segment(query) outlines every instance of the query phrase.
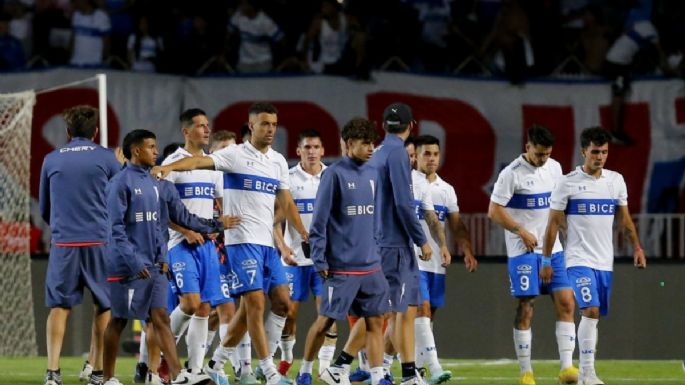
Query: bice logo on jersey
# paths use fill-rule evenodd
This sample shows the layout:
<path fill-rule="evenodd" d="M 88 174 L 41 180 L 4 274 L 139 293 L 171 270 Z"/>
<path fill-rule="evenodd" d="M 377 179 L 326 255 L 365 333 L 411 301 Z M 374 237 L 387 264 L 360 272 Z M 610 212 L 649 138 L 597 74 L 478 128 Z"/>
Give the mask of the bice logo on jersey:
<path fill-rule="evenodd" d="M 587 203 L 579 203 L 578 206 L 578 210 L 577 210 L 579 214 L 615 214 L 615 205 L 612 203 L 595 203 L 589 202 Z"/>
<path fill-rule="evenodd" d="M 551 196 L 540 196 L 542 197 L 537 197 L 527 198 L 526 203 L 527 207 L 533 208 L 540 207 L 549 207 L 551 202 Z"/>
<path fill-rule="evenodd" d="M 373 215 L 374 211 L 374 205 L 372 204 L 370 205 L 350 205 L 346 206 L 346 212 L 348 216 L 365 215 Z"/>
<path fill-rule="evenodd" d="M 213 197 L 215 190 L 213 186 L 188 186 L 184 188 L 184 196 L 189 197 L 198 197 L 202 196 L 207 197 Z"/>
<path fill-rule="evenodd" d="M 145 211 L 141 212 L 136 212 L 135 215 L 135 222 L 146 222 L 157 221 L 158 219 L 157 211 Z"/>
<path fill-rule="evenodd" d="M 246 178 L 243 182 L 244 189 L 272 193 L 276 193 L 277 188 L 277 184 L 272 182 L 264 181 L 257 179 L 250 179 Z"/>

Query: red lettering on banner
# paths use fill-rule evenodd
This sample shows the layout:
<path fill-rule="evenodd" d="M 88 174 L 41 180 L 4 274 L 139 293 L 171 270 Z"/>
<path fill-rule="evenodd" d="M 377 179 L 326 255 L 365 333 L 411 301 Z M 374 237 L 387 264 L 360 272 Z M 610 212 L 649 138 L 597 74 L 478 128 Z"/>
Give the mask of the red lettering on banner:
<path fill-rule="evenodd" d="M 650 158 L 651 144 L 651 129 L 649 105 L 645 103 L 626 103 L 624 113 L 624 132 L 635 142 L 631 145 L 626 146 L 618 145 L 610 145 L 609 154 L 606 167 L 622 174 L 627 186 L 629 201 L 629 208 L 632 213 L 642 212 L 641 202 Z M 602 127 L 611 127 L 611 106 L 601 106 L 599 111 Z"/>
<path fill-rule="evenodd" d="M 33 116 L 31 148 L 31 174 L 30 179 L 32 196 L 37 198 L 40 180 L 40 172 L 44 157 L 55 147 L 43 137 L 43 127 L 52 118 L 61 114 L 65 109 L 79 105 L 87 105 L 98 108 L 98 94 L 96 90 L 88 88 L 67 88 L 37 95 Z M 108 136 L 108 144 L 113 147 L 118 144 L 119 134 L 119 123 L 113 109 L 108 104 L 107 108 Z M 94 140 L 99 144 L 99 134 Z"/>
<path fill-rule="evenodd" d="M 481 113 L 472 106 L 460 100 L 396 93 L 379 92 L 366 95 L 370 120 L 382 122 L 383 109 L 393 102 L 403 102 L 412 107 L 414 117 L 419 123 L 423 121 L 435 121 L 445 130 L 445 141 L 442 145 L 443 167 L 440 171 L 441 177 L 453 185 L 458 195 L 460 208 L 464 213 L 486 212 L 489 204 L 489 196 L 486 190 L 494 169 L 494 157 L 496 145 L 494 131 L 490 124 Z"/>
<path fill-rule="evenodd" d="M 560 163 L 564 173 L 568 173 L 574 168 L 573 157 L 575 150 L 575 136 L 573 108 L 569 106 L 552 106 L 530 105 L 522 105 L 523 121 L 522 142 L 524 146 L 527 141 L 527 131 L 530 126 L 534 124 L 539 124 L 549 128 L 555 137 L 555 143 L 553 147 L 552 157 Z"/>
<path fill-rule="evenodd" d="M 315 129 L 321 134 L 326 156 L 340 156 L 339 131 L 337 123 L 329 113 L 318 105 L 310 102 L 277 101 L 272 103 L 278 110 L 278 124 L 287 130 L 288 134 L 287 158 L 297 158 L 296 150 L 298 134 L 302 131 L 308 129 Z M 215 130 L 221 129 L 235 132 L 240 138 L 240 127 L 247 122 L 249 106 L 254 102 L 238 102 L 227 107 L 218 113 L 214 119 L 213 126 Z"/>

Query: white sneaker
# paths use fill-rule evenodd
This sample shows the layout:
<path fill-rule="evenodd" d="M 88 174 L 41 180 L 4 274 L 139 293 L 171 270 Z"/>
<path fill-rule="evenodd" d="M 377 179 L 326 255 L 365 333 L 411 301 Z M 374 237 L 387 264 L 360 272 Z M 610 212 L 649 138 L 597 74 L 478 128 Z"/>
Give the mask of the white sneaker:
<path fill-rule="evenodd" d="M 123 385 L 117 378 L 113 377 L 109 378 L 104 384 L 105 385 Z"/>
<path fill-rule="evenodd" d="M 319 380 L 329 385 L 350 385 L 349 376 L 349 372 L 350 371 L 338 366 L 328 366 L 320 375 Z"/>
<path fill-rule="evenodd" d="M 148 372 L 145 383 L 147 385 L 166 385 L 164 382 L 157 373 Z"/>
<path fill-rule="evenodd" d="M 88 361 L 85 361 L 81 371 L 80 370 L 79 377 L 79 381 L 82 382 L 88 382 L 92 373 L 93 369 L 92 365 L 90 365 Z"/>
<path fill-rule="evenodd" d="M 210 381 L 211 379 L 207 374 L 202 371 L 196 373 L 192 373 L 185 370 L 182 370 L 176 378 L 170 383 L 173 385 L 193 385 L 205 383 Z"/>
<path fill-rule="evenodd" d="M 415 376 L 411 377 L 406 380 L 401 381 L 401 385 L 426 385 L 425 381 L 423 379 L 417 369 L 416 373 L 415 371 Z"/>
<path fill-rule="evenodd" d="M 204 371 L 211 379 L 216 385 L 230 385 L 228 377 L 222 368 L 216 369 L 211 368 L 209 365 L 205 365 Z"/>
<path fill-rule="evenodd" d="M 589 370 L 581 370 L 579 377 L 578 385 L 604 385 L 604 382 L 598 378 L 594 369 Z"/>

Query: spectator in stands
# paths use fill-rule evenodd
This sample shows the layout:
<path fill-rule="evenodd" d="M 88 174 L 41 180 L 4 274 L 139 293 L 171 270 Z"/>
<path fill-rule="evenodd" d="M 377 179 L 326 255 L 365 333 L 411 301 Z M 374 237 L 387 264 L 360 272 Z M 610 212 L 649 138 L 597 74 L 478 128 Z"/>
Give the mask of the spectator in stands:
<path fill-rule="evenodd" d="M 304 38 L 302 47 L 300 51 L 305 55 L 308 68 L 315 73 L 324 73 L 329 74 L 339 72 L 336 68 L 338 66 L 347 42 L 347 24 L 345 16 L 341 11 L 339 3 L 335 0 L 323 0 L 321 6 L 321 10 L 320 14 L 314 17 L 307 33 Z"/>
<path fill-rule="evenodd" d="M 66 64 L 69 59 L 69 48 L 71 32 L 70 23 L 65 11 L 57 7 L 54 0 L 36 0 L 32 26 L 33 48 L 33 52 L 30 56 L 40 60 L 34 65 L 41 64 L 45 66 Z"/>
<path fill-rule="evenodd" d="M 18 39 L 22 44 L 24 52 L 31 52 L 32 48 L 32 16 L 24 2 L 17 0 L 7 0 L 4 5 L 4 12 L 10 16 L 9 30 L 11 35 Z"/>
<path fill-rule="evenodd" d="M 74 0 L 74 6 L 75 10 L 72 19 L 72 28 L 73 32 L 71 45 L 71 57 L 70 64 L 82 67 L 98 67 L 103 65 L 103 61 L 109 54 L 109 44 L 110 22 L 109 16 L 103 11 L 95 7 L 94 0 Z"/>
<path fill-rule="evenodd" d="M 273 57 L 272 46 L 281 42 L 284 36 L 278 25 L 267 15 L 261 9 L 259 0 L 241 0 L 239 8 L 230 19 L 228 30 L 231 34 L 238 35 L 240 39 L 239 48 L 239 54 L 237 68 L 240 73 L 262 73 L 271 71 L 273 68 Z"/>
<path fill-rule="evenodd" d="M 128 62 L 130 67 L 133 71 L 146 72 L 156 72 L 156 63 L 163 48 L 163 44 L 161 38 L 151 33 L 147 16 L 141 16 L 138 21 L 136 33 L 129 36 L 127 44 L 128 50 Z"/>
<path fill-rule="evenodd" d="M 429 72 L 444 72 L 446 69 L 445 64 L 445 60 L 447 45 L 446 37 L 448 36 L 449 28 L 451 21 L 451 0 L 407 0 L 418 11 L 419 19 L 422 25 L 421 38 L 421 46 L 420 50 L 423 67 L 422 69 Z"/>
<path fill-rule="evenodd" d="M 21 42 L 9 33 L 9 24 L 10 18 L 6 15 L 0 15 L 0 71 L 14 71 L 24 69 L 26 60 Z"/>

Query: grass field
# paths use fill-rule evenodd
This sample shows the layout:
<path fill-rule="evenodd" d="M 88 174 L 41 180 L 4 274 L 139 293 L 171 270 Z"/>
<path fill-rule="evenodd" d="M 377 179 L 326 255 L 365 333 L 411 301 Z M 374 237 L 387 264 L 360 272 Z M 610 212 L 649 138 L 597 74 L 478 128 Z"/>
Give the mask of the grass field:
<path fill-rule="evenodd" d="M 682 369 L 680 361 L 607 361 L 598 361 L 597 372 L 607 385 L 617 384 L 658 385 L 685 384 L 685 374 Z M 446 385 L 506 384 L 517 385 L 518 366 L 513 360 L 443 360 L 444 368 L 452 371 L 456 377 Z M 0 357 L 0 385 L 42 385 L 46 361 L 45 357 L 19 358 Z M 534 361 L 534 368 L 536 372 L 537 385 L 551 385 L 557 383 L 558 365 L 557 361 Z M 62 372 L 65 385 L 79 384 L 78 377 L 83 358 L 69 357 L 61 360 Z M 117 376 L 124 384 L 133 384 L 132 378 L 135 362 L 133 358 L 122 358 L 118 361 Z M 293 367 L 290 373 L 293 378 L 297 368 Z M 399 372 L 399 368 L 394 368 L 393 373 Z"/>

